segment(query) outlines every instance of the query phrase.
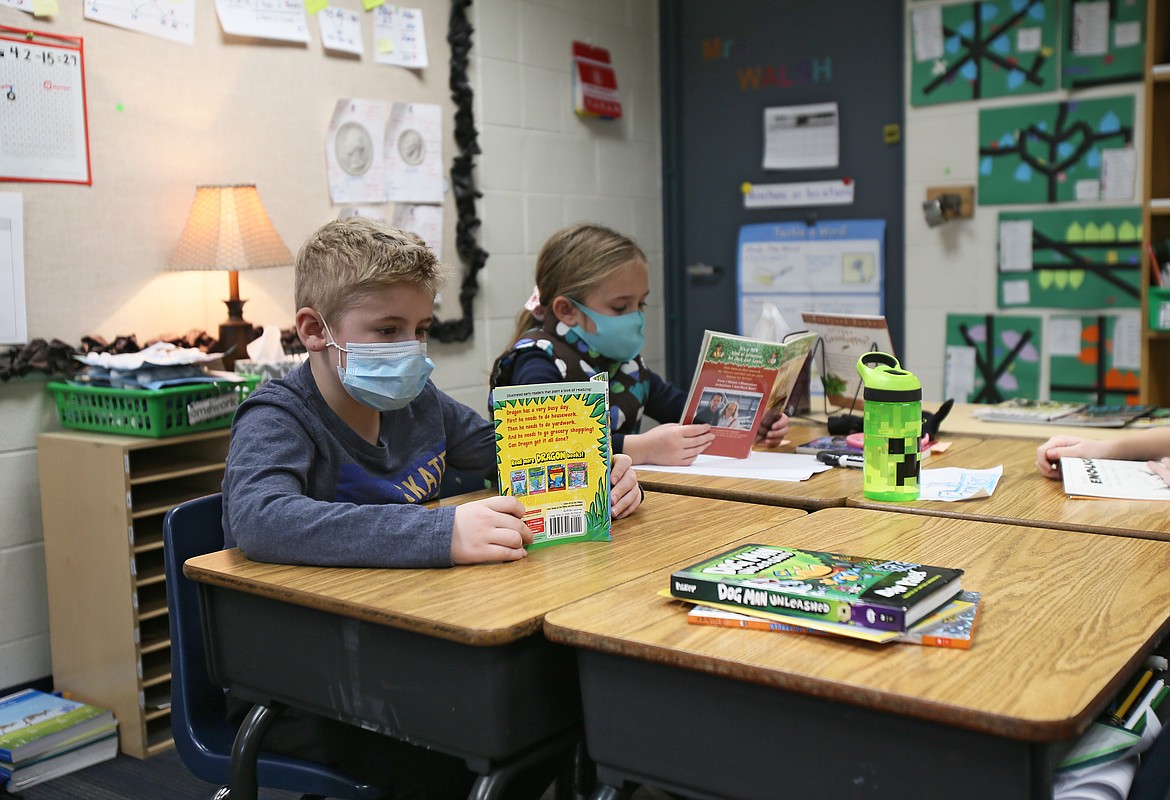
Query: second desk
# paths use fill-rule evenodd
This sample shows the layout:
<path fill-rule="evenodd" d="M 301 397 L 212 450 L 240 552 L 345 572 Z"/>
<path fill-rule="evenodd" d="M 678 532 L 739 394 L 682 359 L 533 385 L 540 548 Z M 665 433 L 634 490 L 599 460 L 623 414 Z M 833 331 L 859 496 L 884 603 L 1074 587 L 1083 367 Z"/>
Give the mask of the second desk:
<path fill-rule="evenodd" d="M 251 561 L 235 548 L 188 560 L 183 572 L 199 583 L 211 678 L 243 700 L 264 705 L 278 702 L 459 756 L 481 775 L 472 797 L 501 797 L 514 770 L 573 742 L 580 719 L 576 668 L 571 652 L 548 643 L 540 632 L 546 612 L 617 585 L 677 560 L 700 555 L 735 540 L 803 516 L 803 512 L 684 496 L 652 495 L 635 515 L 613 524 L 613 541 L 562 545 L 535 551 L 518 562 L 437 569 L 351 569 L 278 565 Z"/>

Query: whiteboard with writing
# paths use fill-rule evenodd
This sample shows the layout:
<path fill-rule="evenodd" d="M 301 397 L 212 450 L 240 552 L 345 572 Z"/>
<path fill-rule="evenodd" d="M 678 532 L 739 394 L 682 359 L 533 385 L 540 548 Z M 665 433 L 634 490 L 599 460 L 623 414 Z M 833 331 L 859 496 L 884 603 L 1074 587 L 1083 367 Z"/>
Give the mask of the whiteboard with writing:
<path fill-rule="evenodd" d="M 45 181 L 91 184 L 89 159 L 82 40 L 78 37 L 55 36 L 0 26 L 0 137 L 0 180 Z"/>

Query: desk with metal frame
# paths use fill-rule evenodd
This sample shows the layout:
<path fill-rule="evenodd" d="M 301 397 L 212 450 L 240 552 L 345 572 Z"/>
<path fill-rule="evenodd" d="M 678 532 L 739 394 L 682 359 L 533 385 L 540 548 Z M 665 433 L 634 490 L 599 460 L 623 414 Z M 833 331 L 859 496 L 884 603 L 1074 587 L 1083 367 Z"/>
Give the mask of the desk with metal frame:
<path fill-rule="evenodd" d="M 816 474 L 806 481 L 791 482 L 762 479 L 744 479 L 659 471 L 652 465 L 639 465 L 637 469 L 640 483 L 649 491 L 683 494 L 804 509 L 809 511 L 845 505 L 847 497 L 862 490 L 861 469 L 836 468 Z M 982 440 L 975 437 L 944 438 L 948 445 L 946 452 L 933 454 L 923 461 L 924 466 L 956 466 L 961 453 L 980 444 Z M 823 427 L 801 423 L 792 423 L 786 442 L 773 452 L 793 453 L 796 446 L 828 434 Z"/>
<path fill-rule="evenodd" d="M 579 735 L 580 707 L 573 652 L 547 642 L 540 630 L 546 612 L 634 578 L 667 563 L 708 552 L 729 542 L 805 515 L 800 511 L 692 497 L 652 494 L 633 517 L 613 523 L 613 542 L 564 545 L 535 551 L 519 562 L 431 570 L 343 569 L 265 564 L 248 560 L 236 549 L 189 559 L 183 572 L 200 583 L 204 630 L 213 680 L 244 700 L 262 705 L 280 703 L 361 726 L 461 757 L 479 776 L 472 798 L 501 797 L 515 771 L 570 747 Z M 246 750 L 237 742 L 232 774 Z"/>
<path fill-rule="evenodd" d="M 979 446 L 963 450 L 948 466 L 981 469 L 1003 466 L 1003 475 L 991 497 L 955 502 L 931 501 L 884 502 L 865 498 L 860 482 L 846 500 L 846 506 L 898 512 L 933 515 L 973 520 L 1165 540 L 1170 540 L 1170 510 L 1166 503 L 1155 501 L 1071 498 L 1064 492 L 1061 481 L 1044 478 L 1035 467 L 1036 452 L 1041 442 L 1033 439 L 984 439 Z"/>
<path fill-rule="evenodd" d="M 550 640 L 577 648 L 587 744 L 601 783 L 593 800 L 612 800 L 626 781 L 651 784 L 692 797 L 767 800 L 790 792 L 835 798 L 946 796 L 958 800 L 1052 798 L 1054 768 L 1073 739 L 1085 730 L 1170 628 L 1170 543 L 846 508 L 823 510 L 746 541 L 903 559 L 965 568 L 964 587 L 982 593 L 982 605 L 970 651 L 900 644 L 872 645 L 842 638 L 687 625 L 685 604 L 658 596 L 673 569 L 694 562 L 684 561 L 547 614 L 544 631 Z"/>

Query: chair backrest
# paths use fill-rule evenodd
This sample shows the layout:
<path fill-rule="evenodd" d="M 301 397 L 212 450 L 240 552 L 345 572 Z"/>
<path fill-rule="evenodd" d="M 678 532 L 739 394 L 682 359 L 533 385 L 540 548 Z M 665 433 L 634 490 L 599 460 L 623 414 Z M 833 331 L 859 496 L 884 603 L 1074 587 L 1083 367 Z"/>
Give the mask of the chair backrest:
<path fill-rule="evenodd" d="M 222 496 L 218 494 L 186 502 L 170 510 L 164 518 L 164 559 L 171 642 L 171 717 L 175 745 L 182 761 L 197 777 L 212 783 L 226 783 L 234 732 L 226 719 L 226 702 L 223 691 L 211 682 L 206 667 L 206 654 L 201 626 L 198 592 L 195 584 L 183 575 L 182 566 L 189 558 L 223 549 Z"/>
<path fill-rule="evenodd" d="M 187 501 L 167 512 L 164 518 L 164 561 L 171 642 L 171 721 L 175 746 L 185 766 L 199 778 L 213 784 L 227 784 L 230 773 L 230 758 L 236 730 L 227 720 L 224 690 L 212 683 L 208 673 L 197 585 L 183 575 L 183 565 L 189 558 L 223 549 L 222 494 Z M 385 795 L 380 788 L 359 783 L 328 767 L 293 757 L 261 752 L 256 766 L 259 786 L 345 800 L 374 800 Z"/>

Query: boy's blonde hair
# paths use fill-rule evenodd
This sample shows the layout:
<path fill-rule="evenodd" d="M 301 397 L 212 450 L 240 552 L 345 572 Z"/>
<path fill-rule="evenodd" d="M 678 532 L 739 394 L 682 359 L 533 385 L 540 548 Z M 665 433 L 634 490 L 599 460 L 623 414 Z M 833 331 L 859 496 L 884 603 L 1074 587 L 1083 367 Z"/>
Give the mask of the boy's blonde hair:
<path fill-rule="evenodd" d="M 300 248 L 295 261 L 295 301 L 297 309 L 311 307 L 331 322 L 340 317 L 372 291 L 389 285 L 404 284 L 418 286 L 434 295 L 444 282 L 444 268 L 418 235 L 362 217 L 351 217 L 326 223 L 309 237 Z"/>
<path fill-rule="evenodd" d="M 633 259 L 646 260 L 644 253 L 632 239 L 603 226 L 587 223 L 581 223 L 560 230 L 551 235 L 542 248 L 536 262 L 536 287 L 544 314 L 552 313 L 546 304 L 551 304 L 555 297 L 563 295 L 584 304 L 584 296 L 601 285 Z M 514 338 L 519 338 L 526 330 L 541 326 L 541 319 L 525 308 L 518 316 Z"/>

